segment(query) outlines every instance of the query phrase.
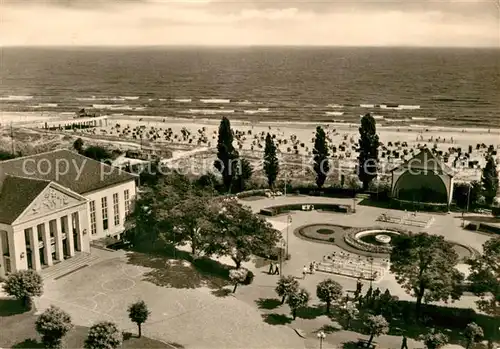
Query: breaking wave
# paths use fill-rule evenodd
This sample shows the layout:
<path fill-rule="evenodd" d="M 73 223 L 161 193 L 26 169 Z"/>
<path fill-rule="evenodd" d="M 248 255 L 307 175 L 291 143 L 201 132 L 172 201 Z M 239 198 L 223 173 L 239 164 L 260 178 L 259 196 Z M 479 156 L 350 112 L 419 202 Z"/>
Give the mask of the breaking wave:
<path fill-rule="evenodd" d="M 200 114 L 207 115 L 226 114 L 230 114 L 235 112 L 235 110 L 215 109 L 191 109 L 187 112 L 190 114 Z"/>
<path fill-rule="evenodd" d="M 324 113 L 327 115 L 332 116 L 341 116 L 345 113 L 343 112 L 337 112 L 335 111 L 333 112 L 328 111 Z"/>
<path fill-rule="evenodd" d="M 0 97 L 0 101 L 23 101 L 30 100 L 34 97 L 33 96 L 29 96 L 13 95 L 9 95 L 11 96 L 4 97 Z"/>
<path fill-rule="evenodd" d="M 205 103 L 222 104 L 230 103 L 230 99 L 218 99 L 212 98 L 214 99 L 200 99 L 200 102 Z"/>

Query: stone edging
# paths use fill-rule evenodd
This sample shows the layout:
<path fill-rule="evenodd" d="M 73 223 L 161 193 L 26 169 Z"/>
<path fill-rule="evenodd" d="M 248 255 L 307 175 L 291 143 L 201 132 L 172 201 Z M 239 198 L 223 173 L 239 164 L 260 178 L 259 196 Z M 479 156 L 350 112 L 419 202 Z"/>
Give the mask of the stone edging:
<path fill-rule="evenodd" d="M 379 246 L 368 243 L 361 240 L 356 236 L 359 232 L 374 230 L 380 230 L 393 231 L 400 234 L 405 235 L 409 235 L 412 233 L 406 230 L 395 228 L 373 227 L 366 227 L 362 228 L 353 228 L 344 235 L 344 241 L 350 246 L 356 249 L 366 252 L 382 254 L 390 254 L 393 247 L 387 246 Z"/>

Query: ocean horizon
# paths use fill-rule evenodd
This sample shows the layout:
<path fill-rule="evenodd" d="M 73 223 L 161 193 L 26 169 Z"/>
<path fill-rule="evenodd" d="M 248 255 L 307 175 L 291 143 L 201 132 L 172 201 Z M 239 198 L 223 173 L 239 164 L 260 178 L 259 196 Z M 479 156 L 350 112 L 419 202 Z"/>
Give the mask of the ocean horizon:
<path fill-rule="evenodd" d="M 0 71 L 0 111 L 9 111 L 51 113 L 71 113 L 83 108 L 88 112 L 104 115 L 162 116 L 176 118 L 220 118 L 223 114 L 233 119 L 253 121 L 314 122 L 357 122 L 360 116 L 371 111 L 380 125 L 414 125 L 500 128 L 500 49 L 491 48 L 380 47 L 270 46 L 209 47 L 205 46 L 162 46 L 60 47 L 3 47 Z"/>

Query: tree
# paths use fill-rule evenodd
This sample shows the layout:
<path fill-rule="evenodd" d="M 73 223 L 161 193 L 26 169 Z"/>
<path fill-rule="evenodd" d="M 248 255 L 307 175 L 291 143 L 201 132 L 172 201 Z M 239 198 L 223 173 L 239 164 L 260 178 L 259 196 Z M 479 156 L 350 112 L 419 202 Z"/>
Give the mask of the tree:
<path fill-rule="evenodd" d="M 480 326 L 473 322 L 470 322 L 466 327 L 465 332 L 464 330 L 464 335 L 467 341 L 467 344 L 466 349 L 469 349 L 473 343 L 478 342 L 484 335 L 483 329 Z"/>
<path fill-rule="evenodd" d="M 276 293 L 282 298 L 281 305 L 285 302 L 287 296 L 296 292 L 297 292 L 299 288 L 299 284 L 297 280 L 291 275 L 285 277 L 283 276 L 278 280 L 277 285 L 275 289 Z"/>
<path fill-rule="evenodd" d="M 485 198 L 488 205 L 491 205 L 498 192 L 499 182 L 498 172 L 497 172 L 495 160 L 491 154 L 488 154 L 486 161 L 487 161 L 482 173 L 482 179 L 481 177 L 483 188 L 483 194 Z"/>
<path fill-rule="evenodd" d="M 432 331 L 422 336 L 421 335 L 421 339 L 424 343 L 427 349 L 438 349 L 446 345 L 448 341 L 448 337 L 442 333 L 434 330 L 432 330 Z"/>
<path fill-rule="evenodd" d="M 372 115 L 369 113 L 361 118 L 361 126 L 359 129 L 360 137 L 359 142 L 358 173 L 358 177 L 363 184 L 363 191 L 367 190 L 370 183 L 377 175 L 378 150 L 379 144 L 379 138 L 376 132 L 376 122 Z"/>
<path fill-rule="evenodd" d="M 90 146 L 83 150 L 81 154 L 87 157 L 95 160 L 100 162 L 109 159 L 113 158 L 112 157 L 111 153 L 104 148 L 99 146 Z"/>
<path fill-rule="evenodd" d="M 353 302 L 346 302 L 344 306 L 342 308 L 342 313 L 345 318 L 346 322 L 346 329 L 350 329 L 351 321 L 356 318 L 356 317 L 359 313 L 359 311 Z"/>
<path fill-rule="evenodd" d="M 233 293 L 235 293 L 237 288 L 238 284 L 244 282 L 247 276 L 248 272 L 248 270 L 243 268 L 238 268 L 240 269 L 234 269 L 230 270 L 229 275 L 230 278 L 234 285 Z"/>
<path fill-rule="evenodd" d="M 41 276 L 33 270 L 22 270 L 9 275 L 3 286 L 4 291 L 9 295 L 12 296 L 21 301 L 26 308 L 30 309 L 31 307 L 33 297 L 41 296 L 43 293 L 43 281 Z"/>
<path fill-rule="evenodd" d="M 212 221 L 217 214 L 217 207 L 212 203 L 213 199 L 209 192 L 202 190 L 196 190 L 192 186 L 185 194 L 185 198 L 180 198 L 178 204 L 168 211 L 168 216 L 171 221 L 175 234 L 175 242 L 177 246 L 189 242 L 191 246 L 191 250 L 193 257 L 197 257 L 199 252 L 204 251 L 206 247 L 206 239 L 209 236 L 213 226 Z"/>
<path fill-rule="evenodd" d="M 480 310 L 494 316 L 500 316 L 500 237 L 496 237 L 490 239 L 483 244 L 483 253 L 481 256 L 469 261 L 471 272 L 468 279 L 472 284 L 472 291 L 481 298 L 477 303 Z"/>
<path fill-rule="evenodd" d="M 367 346 L 369 349 L 374 337 L 380 336 L 380 335 L 388 333 L 389 329 L 389 325 L 385 318 L 381 315 L 369 315 L 365 321 L 365 325 L 368 331 L 369 331 L 370 337 L 367 343 Z"/>
<path fill-rule="evenodd" d="M 231 128 L 229 119 L 227 117 L 223 117 L 220 123 L 218 134 L 217 153 L 217 159 L 214 163 L 215 168 L 220 172 L 223 178 L 223 184 L 226 191 L 231 193 L 231 187 L 237 170 L 236 165 L 239 155 L 233 145 L 233 132 Z"/>
<path fill-rule="evenodd" d="M 129 317 L 131 321 L 137 324 L 138 328 L 138 337 L 140 338 L 142 335 L 142 324 L 146 322 L 150 314 L 150 312 L 146 304 L 143 300 L 140 300 L 130 305 L 128 309 Z"/>
<path fill-rule="evenodd" d="M 402 236 L 395 239 L 390 258 L 391 264 L 390 271 L 396 275 L 397 282 L 410 294 L 417 298 L 416 305 L 416 315 L 419 316 L 422 300 L 426 302 L 443 300 L 445 303 L 450 299 L 455 300 L 459 299 L 462 293 L 461 286 L 464 276 L 455 268 L 459 260 L 459 256 L 455 251 L 452 244 L 444 240 L 442 236 L 431 235 L 424 233 L 421 233 L 410 236 Z"/>
<path fill-rule="evenodd" d="M 330 311 L 330 307 L 331 303 L 340 300 L 342 296 L 342 286 L 337 282 L 331 279 L 326 279 L 318 284 L 316 290 L 316 294 L 318 298 L 322 301 L 326 303 L 326 312 L 329 313 Z"/>
<path fill-rule="evenodd" d="M 62 348 L 62 339 L 73 327 L 70 315 L 58 308 L 52 305 L 39 316 L 35 322 L 36 330 L 41 336 L 45 348 Z"/>
<path fill-rule="evenodd" d="M 253 173 L 253 168 L 249 161 L 244 158 L 240 158 L 236 163 L 236 171 L 234 179 L 235 183 L 234 186 L 238 192 L 244 191 L 247 183 L 250 179 Z"/>
<path fill-rule="evenodd" d="M 273 190 L 275 182 L 277 178 L 279 171 L 279 163 L 276 152 L 276 147 L 272 138 L 268 132 L 265 140 L 264 161 L 264 171 L 265 171 L 270 189 Z"/>
<path fill-rule="evenodd" d="M 237 270 L 243 261 L 249 261 L 252 254 L 261 255 L 269 255 L 272 250 L 281 238 L 281 233 L 273 228 L 272 225 L 263 218 L 253 213 L 250 209 L 243 206 L 234 199 L 229 198 L 223 201 L 218 214 L 213 221 L 213 233 L 207 240 L 207 247 L 205 251 L 208 255 L 228 256 L 235 262 Z"/>
<path fill-rule="evenodd" d="M 310 297 L 308 291 L 303 288 L 301 289 L 296 291 L 288 295 L 287 302 L 292 312 L 293 319 L 295 320 L 296 318 L 296 314 L 297 310 L 301 308 L 306 307 L 309 301 Z"/>
<path fill-rule="evenodd" d="M 316 133 L 314 141 L 313 157 L 314 163 L 313 167 L 316 174 L 316 181 L 317 187 L 321 189 L 325 182 L 330 169 L 329 158 L 329 152 L 325 133 L 322 127 L 318 126 L 316 129 Z"/>
<path fill-rule="evenodd" d="M 113 349 L 117 348 L 121 345 L 122 341 L 122 335 L 115 324 L 111 322 L 104 321 L 94 324 L 89 330 L 88 335 L 85 341 L 84 346 L 85 349 Z"/>
<path fill-rule="evenodd" d="M 73 144 L 73 148 L 79 153 L 82 153 L 83 149 L 84 142 L 83 141 L 81 138 L 77 138 Z"/>

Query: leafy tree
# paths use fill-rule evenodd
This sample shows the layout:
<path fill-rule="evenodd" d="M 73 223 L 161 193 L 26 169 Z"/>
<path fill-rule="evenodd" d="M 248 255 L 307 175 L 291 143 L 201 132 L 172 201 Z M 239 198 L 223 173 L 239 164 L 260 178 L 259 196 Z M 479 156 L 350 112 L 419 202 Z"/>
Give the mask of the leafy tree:
<path fill-rule="evenodd" d="M 83 149 L 84 142 L 83 141 L 81 138 L 79 138 L 75 140 L 73 144 L 73 148 L 79 153 L 82 153 Z"/>
<path fill-rule="evenodd" d="M 357 317 L 359 313 L 359 311 L 353 302 L 346 302 L 342 309 L 342 313 L 345 318 L 346 322 L 346 329 L 350 329 L 351 321 Z"/>
<path fill-rule="evenodd" d="M 459 299 L 462 293 L 461 286 L 464 276 L 455 268 L 460 258 L 453 248 L 452 244 L 444 240 L 443 236 L 430 235 L 425 233 L 421 233 L 410 236 L 395 239 L 390 258 L 391 264 L 390 271 L 396 275 L 397 282 L 405 289 L 407 293 L 411 294 L 417 298 L 416 307 L 417 318 L 420 311 L 422 300 L 426 302 L 442 300 L 446 302 L 450 299 L 455 300 Z"/>
<path fill-rule="evenodd" d="M 446 345 L 448 341 L 448 337 L 442 333 L 434 330 L 432 330 L 432 331 L 422 336 L 421 335 L 421 339 L 424 343 L 427 349 L 438 349 Z"/>
<path fill-rule="evenodd" d="M 191 188 L 179 202 L 169 212 L 169 218 L 174 228 L 176 245 L 181 245 L 189 241 L 193 257 L 197 256 L 199 252 L 204 251 L 207 237 L 209 236 L 213 226 L 212 221 L 217 215 L 216 206 L 212 204 L 213 198 L 208 192 Z"/>
<path fill-rule="evenodd" d="M 329 152 L 325 133 L 322 127 L 318 126 L 316 130 L 316 133 L 314 141 L 313 157 L 314 163 L 313 168 L 316 174 L 316 183 L 318 188 L 322 188 L 326 180 L 328 173 L 330 169 L 329 156 Z"/>
<path fill-rule="evenodd" d="M 466 327 L 465 332 L 464 330 L 464 335 L 467 341 L 467 344 L 466 349 L 469 349 L 473 343 L 478 342 L 484 335 L 483 329 L 480 326 L 473 322 L 470 322 Z"/>
<path fill-rule="evenodd" d="M 486 241 L 483 245 L 483 254 L 479 257 L 469 261 L 471 273 L 468 278 L 472 283 L 472 291 L 481 298 L 477 303 L 479 308 L 483 311 L 494 316 L 500 316 L 500 237 L 496 237 Z"/>
<path fill-rule="evenodd" d="M 486 159 L 486 164 L 483 170 L 482 176 L 481 181 L 482 179 L 483 190 L 484 196 L 488 205 L 492 205 L 493 201 L 497 194 L 499 185 L 499 179 L 497 170 L 495 160 L 492 155 L 488 155 Z"/>
<path fill-rule="evenodd" d="M 253 173 L 253 168 L 249 161 L 244 158 L 240 158 L 236 163 L 235 167 L 236 169 L 236 173 L 234 179 L 235 183 L 234 186 L 238 192 L 244 191 L 247 183 L 250 179 Z"/>
<path fill-rule="evenodd" d="M 308 291 L 303 288 L 301 289 L 296 291 L 288 295 L 287 302 L 292 312 L 293 319 L 295 320 L 296 318 L 296 314 L 297 310 L 301 308 L 306 307 L 309 301 L 310 297 Z"/>
<path fill-rule="evenodd" d="M 248 272 L 248 270 L 243 268 L 238 268 L 240 269 L 234 269 L 230 270 L 229 275 L 230 278 L 234 285 L 233 293 L 235 293 L 237 288 L 238 284 L 244 282 L 247 276 Z"/>
<path fill-rule="evenodd" d="M 85 349 L 114 349 L 119 347 L 122 343 L 122 335 L 115 324 L 111 322 L 104 321 L 94 324 L 89 330 L 88 335 L 85 341 L 84 346 Z"/>
<path fill-rule="evenodd" d="M 142 335 L 142 324 L 146 322 L 150 314 L 150 312 L 146 304 L 143 300 L 140 300 L 130 305 L 128 309 L 129 317 L 131 321 L 137 324 L 138 328 L 138 337 L 140 338 Z"/>
<path fill-rule="evenodd" d="M 279 163 L 276 152 L 276 147 L 272 138 L 269 132 L 266 137 L 265 143 L 264 158 L 264 170 L 266 174 L 268 181 L 269 186 L 271 190 L 274 189 L 274 185 L 278 175 L 279 171 Z"/>
<path fill-rule="evenodd" d="M 281 305 L 285 302 L 287 296 L 296 292 L 297 292 L 299 288 L 299 284 L 297 280 L 291 275 L 285 277 L 283 276 L 278 280 L 277 285 L 275 289 L 276 293 L 282 298 Z"/>
<path fill-rule="evenodd" d="M 454 186 L 453 195 L 453 199 L 458 207 L 467 208 L 467 204 L 469 204 L 469 207 L 474 207 L 478 201 L 481 195 L 482 191 L 482 184 L 478 181 L 473 181 L 469 183 L 456 183 Z M 470 191 L 468 190 L 470 186 Z"/>
<path fill-rule="evenodd" d="M 372 115 L 369 113 L 361 118 L 361 126 L 359 129 L 360 137 L 359 141 L 358 176 L 363 185 L 363 190 L 366 191 L 370 183 L 377 175 L 378 150 L 379 144 L 379 138 L 376 132 L 376 122 Z"/>
<path fill-rule="evenodd" d="M 217 154 L 217 159 L 214 163 L 215 168 L 220 172 L 223 178 L 223 184 L 226 191 L 230 193 L 236 171 L 237 172 L 236 164 L 239 157 L 237 150 L 233 147 L 233 132 L 231 128 L 229 119 L 227 117 L 223 117 L 220 124 L 218 133 Z"/>
<path fill-rule="evenodd" d="M 330 311 L 330 307 L 331 303 L 340 300 L 342 296 L 342 286 L 337 282 L 331 279 L 326 279 L 318 284 L 316 290 L 316 295 L 321 301 L 326 303 L 326 310 L 328 314 Z"/>
<path fill-rule="evenodd" d="M 41 276 L 33 270 L 22 270 L 10 274 L 3 285 L 3 289 L 8 295 L 12 296 L 21 301 L 26 308 L 30 309 L 31 307 L 33 297 L 41 296 L 43 293 L 43 281 Z"/>
<path fill-rule="evenodd" d="M 87 157 L 101 162 L 105 160 L 110 159 L 112 158 L 112 154 L 109 151 L 102 147 L 98 146 L 89 146 L 83 150 L 81 154 Z"/>
<path fill-rule="evenodd" d="M 240 268 L 242 262 L 249 261 L 252 254 L 261 255 L 269 255 L 281 237 L 281 233 L 273 228 L 269 222 L 254 213 L 249 209 L 243 206 L 234 199 L 226 199 L 222 204 L 218 214 L 213 222 L 215 233 L 208 238 L 206 251 L 207 255 L 228 256 L 236 263 L 236 268 Z"/>
<path fill-rule="evenodd" d="M 385 318 L 381 315 L 369 315 L 365 321 L 365 325 L 368 331 L 369 331 L 370 337 L 368 341 L 367 346 L 369 349 L 374 337 L 380 336 L 380 335 L 388 333 L 389 329 L 389 325 Z"/>
<path fill-rule="evenodd" d="M 36 330 L 41 336 L 45 348 L 62 348 L 62 339 L 73 327 L 70 315 L 59 308 L 54 306 L 51 306 L 43 312 L 37 319 L 35 323 Z"/>

